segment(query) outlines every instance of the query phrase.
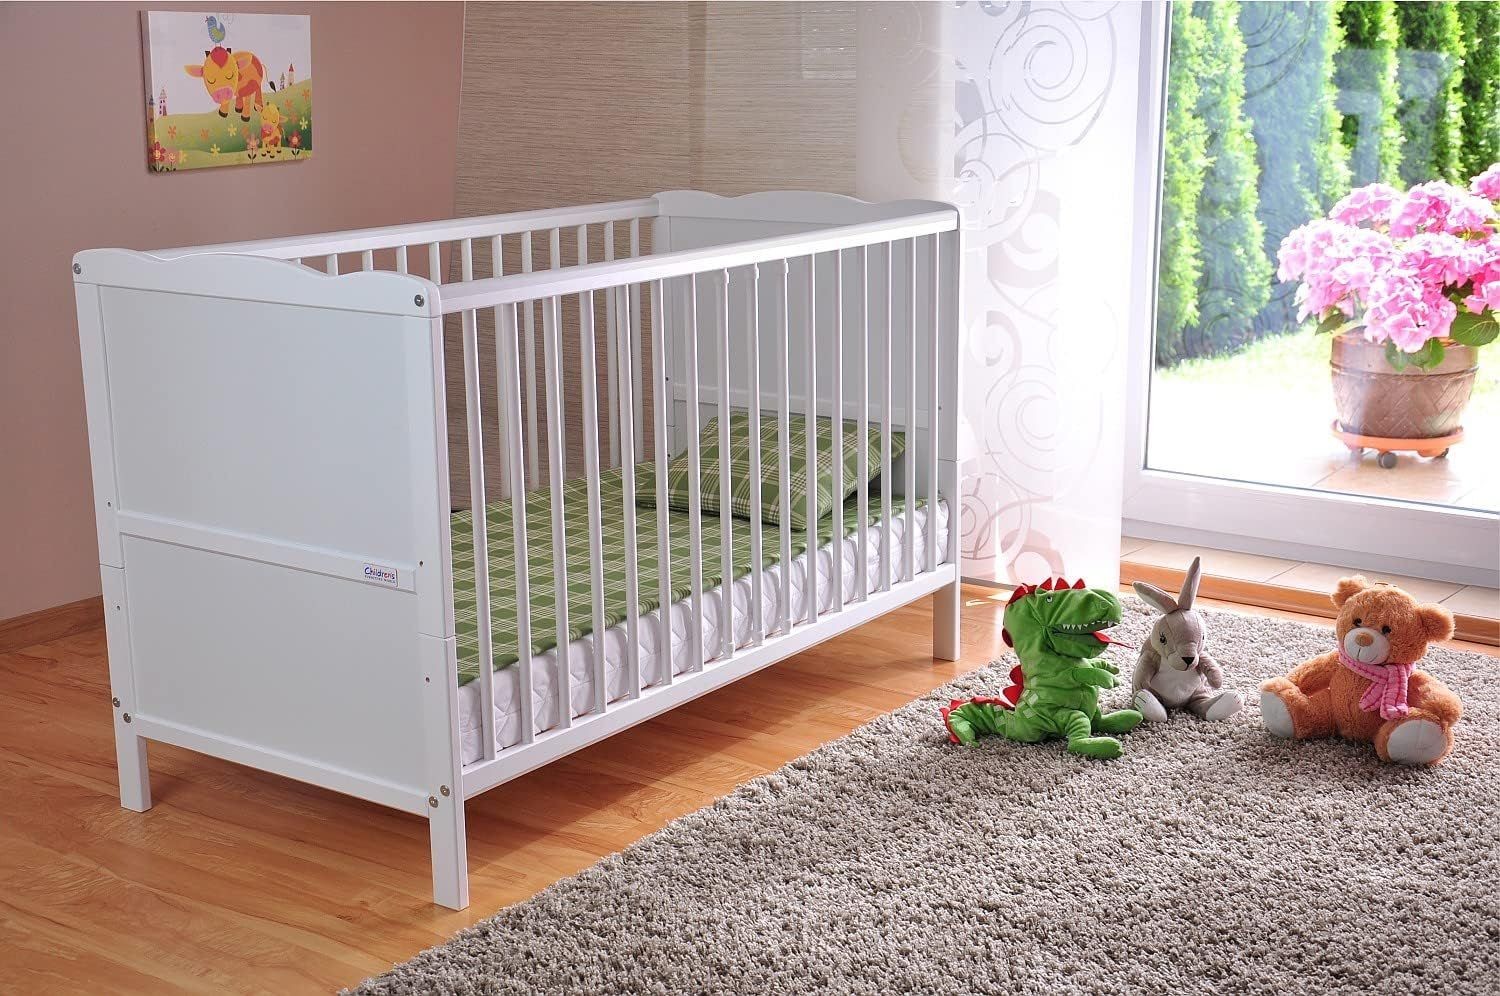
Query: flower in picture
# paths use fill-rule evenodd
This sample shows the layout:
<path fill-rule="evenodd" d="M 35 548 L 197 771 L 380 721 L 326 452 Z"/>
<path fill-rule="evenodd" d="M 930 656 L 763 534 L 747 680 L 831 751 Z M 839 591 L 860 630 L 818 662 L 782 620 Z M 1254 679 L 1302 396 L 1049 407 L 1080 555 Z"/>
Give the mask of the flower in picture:
<path fill-rule="evenodd" d="M 158 142 L 153 145 L 151 151 L 151 155 L 154 161 L 161 162 L 165 156 L 165 150 L 161 144 Z"/>
<path fill-rule="evenodd" d="M 238 129 L 237 123 L 230 122 L 226 127 L 227 134 L 234 135 Z"/>
<path fill-rule="evenodd" d="M 209 150 L 212 154 L 217 155 L 220 151 L 220 147 L 216 144 L 211 145 Z"/>
<path fill-rule="evenodd" d="M 289 139 L 290 146 L 294 149 L 300 148 L 301 142 L 299 133 L 293 132 Z"/>
<path fill-rule="evenodd" d="M 169 139 L 175 139 L 177 136 L 177 128 L 174 124 L 168 127 L 167 131 Z"/>
<path fill-rule="evenodd" d="M 188 150 L 178 150 L 177 154 L 178 164 L 181 165 L 185 163 L 188 157 Z"/>
<path fill-rule="evenodd" d="M 199 137 L 201 141 L 208 141 L 210 137 L 210 131 L 206 128 L 202 128 L 199 133 Z"/>
<path fill-rule="evenodd" d="M 174 150 L 168 150 L 165 157 L 166 163 L 170 166 L 175 166 L 178 161 L 178 153 Z"/>
<path fill-rule="evenodd" d="M 306 131 L 308 127 L 308 121 L 304 116 L 299 122 L 301 130 Z"/>

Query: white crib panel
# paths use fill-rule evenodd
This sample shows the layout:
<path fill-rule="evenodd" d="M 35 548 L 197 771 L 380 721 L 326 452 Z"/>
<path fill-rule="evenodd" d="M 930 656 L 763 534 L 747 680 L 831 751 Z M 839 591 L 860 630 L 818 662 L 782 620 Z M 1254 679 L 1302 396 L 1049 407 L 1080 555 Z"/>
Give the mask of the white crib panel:
<path fill-rule="evenodd" d="M 425 748 L 420 704 L 424 696 L 414 594 L 133 536 L 125 537 L 124 549 L 129 588 L 126 604 L 135 687 L 134 725 L 140 733 L 234 759 L 253 755 L 256 765 L 417 813 L 425 808 Z"/>
<path fill-rule="evenodd" d="M 414 502 L 407 474 L 411 472 L 409 370 L 430 370 L 429 321 L 200 296 L 101 287 L 118 493 L 117 508 L 204 527 L 362 555 L 377 565 L 417 562 L 420 553 L 413 529 Z M 406 280 L 418 291 L 423 284 L 413 279 L 371 274 L 362 276 Z M 422 422 L 429 425 L 433 408 L 429 399 Z M 289 269 L 291 264 L 251 261 Z"/>

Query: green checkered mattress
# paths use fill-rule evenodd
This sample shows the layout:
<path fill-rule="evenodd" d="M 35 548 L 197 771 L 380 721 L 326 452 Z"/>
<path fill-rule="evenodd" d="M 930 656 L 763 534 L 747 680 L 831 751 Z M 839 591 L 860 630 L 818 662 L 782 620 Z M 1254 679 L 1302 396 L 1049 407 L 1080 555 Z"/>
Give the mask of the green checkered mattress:
<path fill-rule="evenodd" d="M 511 502 L 486 505 L 486 519 L 494 668 L 504 668 L 518 660 L 517 613 Z M 557 646 L 550 490 L 541 489 L 527 493 L 525 509 L 530 588 L 532 651 L 537 656 Z M 563 486 L 570 642 L 592 633 L 592 601 L 586 479 L 576 479 Z M 472 512 L 466 509 L 451 516 L 457 649 L 460 685 L 473 680 L 479 675 L 478 613 L 476 603 Z M 624 539 L 623 478 L 617 468 L 600 475 L 605 627 L 609 628 L 625 620 L 628 607 L 625 591 L 627 548 Z M 638 506 L 636 558 L 639 582 L 639 615 L 644 615 L 659 607 L 658 509 Z M 671 511 L 667 513 L 672 601 L 681 601 L 691 594 L 690 512 Z M 703 592 L 724 584 L 721 550 L 721 523 L 717 513 L 701 516 Z M 735 518 L 731 527 L 733 581 L 751 573 L 749 522 Z M 779 526 L 763 526 L 763 569 L 781 560 Z M 858 531 L 857 500 L 846 499 L 842 526 L 845 537 Z M 806 529 L 791 530 L 791 554 L 794 559 L 807 550 Z M 882 515 L 882 498 L 872 486 L 869 502 L 869 521 L 872 528 Z M 829 543 L 835 530 L 831 515 L 818 521 L 818 545 Z M 638 471 L 637 496 L 652 493 L 651 469 Z M 896 516 L 905 514 L 905 498 L 892 501 Z"/>

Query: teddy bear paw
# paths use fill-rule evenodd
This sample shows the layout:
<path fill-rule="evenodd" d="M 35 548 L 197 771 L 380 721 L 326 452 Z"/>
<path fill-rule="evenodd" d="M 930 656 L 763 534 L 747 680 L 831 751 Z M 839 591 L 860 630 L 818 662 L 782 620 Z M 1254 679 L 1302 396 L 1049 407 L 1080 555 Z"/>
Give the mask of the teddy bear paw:
<path fill-rule="evenodd" d="M 1282 699 L 1273 691 L 1262 691 L 1260 707 L 1264 726 L 1271 735 L 1283 738 L 1293 738 L 1295 731 L 1294 724 L 1290 711 Z"/>
<path fill-rule="evenodd" d="M 1412 719 L 1401 723 L 1390 733 L 1386 743 L 1386 753 L 1392 762 L 1414 765 L 1429 765 L 1442 758 L 1448 752 L 1449 742 L 1445 729 L 1437 723 L 1424 719 Z"/>

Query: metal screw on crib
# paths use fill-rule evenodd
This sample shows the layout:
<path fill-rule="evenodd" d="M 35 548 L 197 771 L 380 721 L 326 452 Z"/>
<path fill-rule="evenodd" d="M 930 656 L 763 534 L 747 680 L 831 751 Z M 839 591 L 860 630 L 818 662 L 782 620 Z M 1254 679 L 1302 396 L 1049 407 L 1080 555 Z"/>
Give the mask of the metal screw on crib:
<path fill-rule="evenodd" d="M 120 707 L 121 703 L 119 697 L 113 697 L 111 701 L 114 708 Z"/>
<path fill-rule="evenodd" d="M 438 800 L 435 796 L 429 796 L 428 803 L 431 808 L 435 808 L 439 805 Z"/>
<path fill-rule="evenodd" d="M 425 299 L 423 295 L 419 294 L 414 296 L 414 302 L 416 306 L 420 307 L 425 304 Z"/>
<path fill-rule="evenodd" d="M 81 264 L 73 263 L 72 269 L 75 275 L 81 275 L 82 269 Z"/>
<path fill-rule="evenodd" d="M 446 785 L 441 785 L 440 788 L 440 792 L 442 796 L 447 797 L 450 795 L 450 788 Z"/>

